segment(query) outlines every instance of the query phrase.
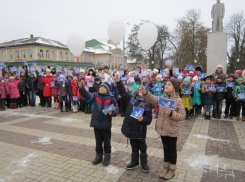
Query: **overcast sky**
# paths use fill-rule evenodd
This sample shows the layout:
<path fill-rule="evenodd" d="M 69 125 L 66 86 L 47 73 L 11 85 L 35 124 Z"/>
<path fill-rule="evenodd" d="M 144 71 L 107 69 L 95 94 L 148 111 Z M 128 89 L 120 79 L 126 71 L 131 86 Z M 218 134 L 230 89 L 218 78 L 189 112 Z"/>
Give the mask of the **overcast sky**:
<path fill-rule="evenodd" d="M 45 38 L 56 40 L 66 44 L 67 38 L 71 33 L 76 32 L 80 33 L 86 40 L 92 39 L 107 40 L 109 37 L 107 33 L 108 24 L 115 19 L 119 19 L 125 23 L 130 22 L 130 24 L 127 28 L 127 34 L 129 34 L 131 29 L 134 24 L 139 24 L 141 20 L 149 20 L 161 25 L 167 25 L 172 31 L 176 24 L 176 19 L 185 16 L 186 11 L 190 9 L 200 9 L 202 12 L 202 21 L 206 26 L 211 27 L 211 11 L 212 5 L 216 3 L 216 0 L 0 0 L 0 17 L 1 21 L 0 34 L 0 42 L 10 41 L 15 39 L 26 38 L 31 34 Z M 222 3 L 225 3 L 226 13 L 224 20 L 225 24 L 231 15 L 236 12 L 245 11 L 245 0 L 221 0 Z"/>

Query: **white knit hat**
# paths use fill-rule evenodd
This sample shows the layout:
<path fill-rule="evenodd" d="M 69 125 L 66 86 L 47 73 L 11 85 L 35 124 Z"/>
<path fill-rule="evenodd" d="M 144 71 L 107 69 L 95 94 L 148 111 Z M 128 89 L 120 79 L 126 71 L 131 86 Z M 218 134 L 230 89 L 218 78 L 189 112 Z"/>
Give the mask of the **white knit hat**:
<path fill-rule="evenodd" d="M 218 64 L 216 67 L 216 68 L 220 68 L 219 67 L 223 69 L 223 65 L 222 64 Z"/>
<path fill-rule="evenodd" d="M 47 69 L 46 72 L 50 72 L 50 69 Z"/>
<path fill-rule="evenodd" d="M 85 73 L 85 70 L 84 69 L 80 69 L 80 73 Z"/>
<path fill-rule="evenodd" d="M 196 81 L 194 80 L 198 81 L 198 77 L 196 76 L 194 76 L 192 80 L 192 81 Z"/>
<path fill-rule="evenodd" d="M 158 72 L 159 74 L 159 70 L 155 68 L 154 70 L 153 68 L 153 72 L 154 74 Z"/>
<path fill-rule="evenodd" d="M 159 78 L 162 80 L 162 74 L 161 76 L 160 74 L 156 76 L 156 79 Z"/>

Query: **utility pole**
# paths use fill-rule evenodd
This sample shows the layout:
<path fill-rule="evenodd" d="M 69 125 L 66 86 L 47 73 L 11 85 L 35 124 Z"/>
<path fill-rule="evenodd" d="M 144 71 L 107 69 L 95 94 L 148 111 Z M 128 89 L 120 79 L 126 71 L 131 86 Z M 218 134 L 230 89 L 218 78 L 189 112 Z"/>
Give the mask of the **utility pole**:
<path fill-rule="evenodd" d="M 123 67 L 125 67 L 125 35 L 123 38 Z"/>

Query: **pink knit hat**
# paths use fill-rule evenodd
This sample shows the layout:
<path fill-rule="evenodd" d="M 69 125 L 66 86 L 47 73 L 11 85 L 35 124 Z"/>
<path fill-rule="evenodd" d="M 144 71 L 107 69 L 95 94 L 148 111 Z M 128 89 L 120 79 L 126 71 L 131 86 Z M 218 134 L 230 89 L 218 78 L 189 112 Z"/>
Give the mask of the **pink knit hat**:
<path fill-rule="evenodd" d="M 14 79 L 14 77 L 12 76 L 10 76 L 9 79 Z"/>
<path fill-rule="evenodd" d="M 73 77 L 73 81 L 78 81 L 78 78 L 77 77 Z"/>

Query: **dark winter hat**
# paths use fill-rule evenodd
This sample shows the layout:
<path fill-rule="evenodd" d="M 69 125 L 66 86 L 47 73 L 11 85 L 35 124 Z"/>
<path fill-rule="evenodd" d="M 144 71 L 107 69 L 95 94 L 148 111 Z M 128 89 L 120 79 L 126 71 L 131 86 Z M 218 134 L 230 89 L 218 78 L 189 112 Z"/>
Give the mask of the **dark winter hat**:
<path fill-rule="evenodd" d="M 135 84 L 136 83 L 140 83 L 141 82 L 139 77 L 134 77 Z"/>
<path fill-rule="evenodd" d="M 205 77 L 204 81 L 206 81 L 206 79 L 212 79 L 212 75 L 209 75 Z"/>
<path fill-rule="evenodd" d="M 216 78 L 218 79 L 222 79 L 223 81 L 223 76 L 220 75 Z"/>
<path fill-rule="evenodd" d="M 202 72 L 202 68 L 199 66 L 198 65 L 195 69 L 195 71 L 198 71 Z"/>
<path fill-rule="evenodd" d="M 180 85 L 180 81 L 178 79 L 170 78 L 169 81 L 170 81 L 174 88 L 176 93 L 180 92 L 179 91 Z"/>
<path fill-rule="evenodd" d="M 138 65 L 135 67 L 141 69 L 141 67 L 142 66 Z"/>
<path fill-rule="evenodd" d="M 89 69 L 88 73 L 89 72 L 91 71 L 94 72 L 94 70 L 93 69 Z"/>
<path fill-rule="evenodd" d="M 108 82 L 102 82 L 100 86 L 99 87 L 103 86 L 106 87 L 106 88 L 109 94 L 111 86 Z"/>
<path fill-rule="evenodd" d="M 235 79 L 235 75 L 233 74 L 229 74 L 228 78 L 229 77 L 230 77 L 234 79 Z"/>
<path fill-rule="evenodd" d="M 109 67 L 107 66 L 105 66 L 104 69 L 109 69 Z"/>
<path fill-rule="evenodd" d="M 101 81 L 100 77 L 96 77 L 95 76 L 94 81 Z"/>

